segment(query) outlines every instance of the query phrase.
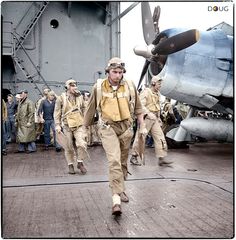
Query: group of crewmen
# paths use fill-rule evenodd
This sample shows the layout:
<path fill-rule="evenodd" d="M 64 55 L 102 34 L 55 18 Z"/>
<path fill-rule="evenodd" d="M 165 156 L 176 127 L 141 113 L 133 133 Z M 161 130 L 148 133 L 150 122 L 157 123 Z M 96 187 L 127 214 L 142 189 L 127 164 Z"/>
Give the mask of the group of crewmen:
<path fill-rule="evenodd" d="M 44 128 L 44 132 L 45 148 L 46 150 L 51 143 L 50 128 L 51 127 L 53 133 L 54 129 L 54 140 L 55 138 L 55 128 L 53 128 L 54 121 L 53 116 L 55 104 L 55 93 L 46 88 L 44 91 L 44 95 L 35 105 L 28 97 L 28 90 L 22 90 L 16 94 L 15 99 L 12 94 L 8 94 L 6 103 L 2 99 L 2 108 L 3 116 L 7 116 L 3 119 L 5 120 L 2 126 L 3 134 L 3 145 L 2 152 L 5 156 L 7 154 L 6 147 L 6 142 L 18 142 L 18 149 L 14 153 L 32 153 L 36 152 L 36 146 L 35 142 L 37 138 L 41 133 Z M 61 147 L 57 145 L 55 140 L 56 151 L 60 151 Z M 43 111 L 43 117 L 41 114 Z"/>
<path fill-rule="evenodd" d="M 109 184 L 112 194 L 112 215 L 119 215 L 122 213 L 121 206 L 121 202 L 129 202 L 129 198 L 126 194 L 124 181 L 128 178 L 128 164 L 127 166 L 129 152 L 134 133 L 134 120 L 137 119 L 137 129 L 132 147 L 130 163 L 136 165 L 141 165 L 138 159 L 139 153 L 140 138 L 145 139 L 148 133 L 151 133 L 154 142 L 156 157 L 160 166 L 168 166 L 172 163 L 166 159 L 167 153 L 167 145 L 162 128 L 160 101 L 160 89 L 162 79 L 157 76 L 152 77 L 150 88 L 146 88 L 139 94 L 133 82 L 124 78 L 125 68 L 125 64 L 119 57 L 115 57 L 109 60 L 105 70 L 106 74 L 106 78 L 97 80 L 87 101 L 77 88 L 77 82 L 73 79 L 67 80 L 65 84 L 65 91 L 58 97 L 53 91 L 45 92 L 45 96 L 38 104 L 38 120 L 35 119 L 35 106 L 27 97 L 28 92 L 24 90 L 20 92 L 20 100 L 16 112 L 15 125 L 17 129 L 16 139 L 19 144 L 18 152 L 32 152 L 36 151 L 36 130 L 35 122 L 38 122 L 37 127 L 40 128 L 40 123 L 44 125 L 44 133 L 45 147 L 48 148 L 50 144 L 50 129 L 52 129 L 54 142 L 57 152 L 63 147 L 68 166 L 69 174 L 75 174 L 74 162 L 82 174 L 86 174 L 87 170 L 84 163 L 89 156 L 87 149 L 88 143 L 88 133 L 91 128 L 95 126 L 107 157 L 109 169 Z"/>

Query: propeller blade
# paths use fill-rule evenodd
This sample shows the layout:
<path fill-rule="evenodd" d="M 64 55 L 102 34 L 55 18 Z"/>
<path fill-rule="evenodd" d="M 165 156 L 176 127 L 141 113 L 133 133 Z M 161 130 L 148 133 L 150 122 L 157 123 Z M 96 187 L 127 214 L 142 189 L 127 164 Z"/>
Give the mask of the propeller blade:
<path fill-rule="evenodd" d="M 159 34 L 159 21 L 161 10 L 160 6 L 156 6 L 158 7 L 155 7 L 154 11 L 153 16 L 154 30 L 156 34 Z"/>
<path fill-rule="evenodd" d="M 142 72 L 140 78 L 137 88 L 139 90 L 140 87 L 143 79 L 148 69 L 148 67 L 150 63 L 150 61 L 146 60 L 144 64 Z"/>
<path fill-rule="evenodd" d="M 142 23 L 143 33 L 144 39 L 147 45 L 151 44 L 151 43 L 155 37 L 155 32 L 154 27 L 153 20 L 150 7 L 148 2 L 143 2 L 141 3 L 142 19 Z"/>
<path fill-rule="evenodd" d="M 186 48 L 189 47 L 195 43 L 199 40 L 199 31 L 195 29 L 193 29 L 176 35 L 169 38 L 161 42 L 154 48 L 151 51 L 153 55 L 157 54 L 162 55 L 166 55 L 171 54 Z"/>

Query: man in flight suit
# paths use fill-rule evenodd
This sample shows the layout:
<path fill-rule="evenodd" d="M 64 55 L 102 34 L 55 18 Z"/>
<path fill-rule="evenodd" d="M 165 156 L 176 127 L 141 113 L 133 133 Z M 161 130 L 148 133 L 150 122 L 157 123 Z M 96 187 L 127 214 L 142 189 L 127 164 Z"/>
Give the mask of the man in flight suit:
<path fill-rule="evenodd" d="M 134 115 L 137 115 L 141 133 L 145 131 L 145 127 L 143 119 L 143 112 L 141 103 L 139 99 L 138 94 L 133 82 L 127 80 L 122 76 L 125 72 L 125 65 L 120 58 L 115 57 L 110 59 L 106 68 L 107 77 L 104 79 L 98 79 L 92 90 L 91 96 L 89 100 L 84 120 L 84 125 L 87 127 L 93 125 L 94 116 L 97 108 L 99 114 L 99 118 L 98 122 L 100 138 L 108 160 L 109 170 L 109 183 L 112 193 L 112 198 L 113 202 L 112 213 L 114 215 L 119 215 L 122 213 L 121 208 L 121 201 L 128 203 L 129 199 L 125 192 L 124 180 L 126 180 L 128 172 L 127 164 L 129 149 L 133 133 L 132 124 Z"/>
<path fill-rule="evenodd" d="M 167 155 L 167 144 L 161 127 L 160 110 L 160 92 L 159 92 L 161 85 L 161 80 L 158 76 L 154 76 L 151 81 L 151 88 L 146 88 L 141 92 L 140 97 L 141 102 L 144 110 L 144 116 L 145 120 L 146 130 L 151 133 L 154 141 L 156 156 L 159 160 L 159 164 L 160 166 L 164 165 L 168 165 L 172 163 L 163 158 Z M 136 165 L 141 165 L 137 159 L 138 153 L 137 154 L 138 144 L 138 130 L 136 134 L 132 149 L 132 156 L 130 160 L 131 164 Z"/>
<path fill-rule="evenodd" d="M 74 165 L 73 165 L 75 157 L 77 160 L 77 167 L 81 172 L 82 174 L 86 174 L 87 170 L 84 166 L 83 162 L 87 157 L 87 152 L 86 135 L 85 131 L 82 126 L 83 122 L 84 102 L 83 97 L 77 89 L 77 83 L 74 79 L 70 79 L 66 81 L 65 86 L 66 92 L 59 96 L 56 101 L 54 113 L 55 127 L 57 134 L 62 134 L 62 128 L 67 140 L 66 145 L 69 146 L 65 148 L 65 157 L 67 161 L 69 169 L 69 174 L 75 174 Z"/>

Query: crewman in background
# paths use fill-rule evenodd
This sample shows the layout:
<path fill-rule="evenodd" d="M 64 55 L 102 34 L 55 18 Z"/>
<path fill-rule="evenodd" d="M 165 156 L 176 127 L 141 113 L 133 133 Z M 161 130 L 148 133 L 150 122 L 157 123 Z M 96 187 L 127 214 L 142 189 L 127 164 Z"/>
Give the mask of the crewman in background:
<path fill-rule="evenodd" d="M 65 149 L 65 157 L 67 161 L 69 170 L 69 174 L 75 174 L 74 165 L 74 158 L 77 162 L 77 167 L 81 172 L 82 174 L 86 174 L 87 171 L 84 165 L 84 161 L 87 157 L 87 152 L 86 133 L 84 128 L 82 127 L 83 123 L 83 116 L 85 108 L 84 102 L 82 94 L 78 91 L 77 87 L 77 83 L 74 79 L 70 79 L 66 81 L 65 86 L 66 91 L 59 96 L 57 98 L 55 106 L 54 115 L 56 134 L 63 134 L 65 137 L 65 143 L 67 146 Z"/>
<path fill-rule="evenodd" d="M 167 145 L 164 134 L 161 127 L 162 123 L 160 117 L 160 93 L 161 83 L 162 79 L 157 76 L 153 76 L 151 82 L 151 88 L 146 88 L 141 92 L 140 97 L 141 102 L 144 110 L 144 115 L 146 128 L 149 133 L 150 131 L 154 141 L 156 156 L 158 160 L 158 164 L 161 166 L 166 166 L 173 163 L 164 159 L 167 155 Z M 138 132 L 137 130 L 134 142 L 132 148 L 132 156 L 129 162 L 134 165 L 141 165 L 137 159 L 138 155 L 137 148 L 138 150 Z"/>
<path fill-rule="evenodd" d="M 23 90 L 19 93 L 21 94 L 21 99 L 18 105 L 16 116 L 16 124 L 17 130 L 16 139 L 19 144 L 18 145 L 18 149 L 17 153 L 22 153 L 26 151 L 27 153 L 31 153 L 36 152 L 36 146 L 35 142 L 36 138 L 35 123 L 34 114 L 35 116 L 35 108 L 34 104 L 28 97 L 28 90 Z"/>

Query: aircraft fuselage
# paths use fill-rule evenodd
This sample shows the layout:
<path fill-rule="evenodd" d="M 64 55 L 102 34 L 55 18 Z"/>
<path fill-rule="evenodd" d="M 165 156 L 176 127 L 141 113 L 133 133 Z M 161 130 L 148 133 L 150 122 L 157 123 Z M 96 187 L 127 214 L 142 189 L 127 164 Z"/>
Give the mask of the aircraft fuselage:
<path fill-rule="evenodd" d="M 201 108 L 206 108 L 228 113 L 232 113 L 233 109 L 233 75 L 232 71 L 233 65 L 233 40 L 231 36 L 227 36 L 222 30 L 212 30 L 210 31 L 200 31 L 200 37 L 199 41 L 190 47 L 175 53 L 168 55 L 165 65 L 161 72 L 158 75 L 163 77 L 163 82 L 161 90 L 162 94 L 176 100 Z M 186 31 L 181 29 L 169 29 L 164 32 L 170 37 L 181 32 Z"/>

